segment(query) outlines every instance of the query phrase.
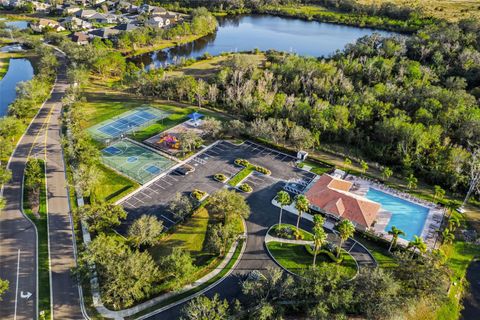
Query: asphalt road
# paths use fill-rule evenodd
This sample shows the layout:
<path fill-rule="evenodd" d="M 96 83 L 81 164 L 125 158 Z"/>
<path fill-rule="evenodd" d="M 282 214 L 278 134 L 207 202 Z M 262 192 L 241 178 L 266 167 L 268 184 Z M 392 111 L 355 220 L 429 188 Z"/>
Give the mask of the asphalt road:
<path fill-rule="evenodd" d="M 21 212 L 21 189 L 25 164 L 29 155 L 40 157 L 46 156 L 47 186 L 49 221 L 49 235 L 50 239 L 52 307 L 54 319 L 83 319 L 80 304 L 78 288 L 71 276 L 70 268 L 75 265 L 74 246 L 72 228 L 60 135 L 61 125 L 60 121 L 61 101 L 67 88 L 65 59 L 60 56 L 60 65 L 57 78 L 51 96 L 44 104 L 19 142 L 11 158 L 9 167 L 12 171 L 12 180 L 4 186 L 3 194 L 7 201 L 7 205 L 0 216 L 0 277 L 9 280 L 10 286 L 0 305 L 0 319 L 37 319 L 38 312 L 37 305 L 38 295 L 37 262 L 37 242 L 35 226 Z"/>
<path fill-rule="evenodd" d="M 311 179 L 312 175 L 294 167 L 294 158 L 259 145 L 247 143 L 241 146 L 235 146 L 223 141 L 214 148 L 196 158 L 189 163 L 197 168 L 193 173 L 187 176 L 174 176 L 174 180 L 168 175 L 158 180 L 128 199 L 123 203 L 129 215 L 130 222 L 142 214 L 147 213 L 154 214 L 160 217 L 166 214 L 165 203 L 177 192 L 187 194 L 196 188 L 212 193 L 224 185 L 213 180 L 212 176 L 217 173 L 223 173 L 228 176 L 233 175 L 241 169 L 233 165 L 233 161 L 239 157 L 247 159 L 252 163 L 264 166 L 272 171 L 271 176 L 257 175 L 252 175 L 246 180 L 253 188 L 253 192 L 245 197 L 251 209 L 251 214 L 247 221 L 247 240 L 246 249 L 241 259 L 233 272 L 224 280 L 205 294 L 210 297 L 217 293 L 223 298 L 230 300 L 241 297 L 240 279 L 253 270 L 264 270 L 269 266 L 276 266 L 275 262 L 269 256 L 265 248 L 264 239 L 269 228 L 279 221 L 279 209 L 270 203 L 278 191 L 282 189 L 284 182 L 290 179 Z M 373 260 L 365 249 L 358 245 L 353 246 L 354 242 L 349 240 L 343 246 L 347 251 L 351 249 L 351 253 L 362 266 L 372 266 Z M 150 317 L 149 319 L 178 319 L 184 304 L 182 304 Z M 284 210 L 282 222 L 296 224 L 297 216 Z M 312 222 L 302 218 L 301 227 L 307 230 L 311 230 Z M 333 233 L 328 236 L 333 239 Z"/>
<path fill-rule="evenodd" d="M 75 245 L 73 235 L 73 224 L 70 211 L 67 185 L 61 140 L 61 121 L 62 99 L 68 86 L 67 82 L 65 61 L 63 61 L 58 72 L 57 79 L 51 98 L 45 103 L 51 111 L 45 144 L 46 152 L 46 167 L 49 226 L 51 269 L 53 319 L 84 319 L 80 306 L 79 289 L 71 273 L 71 268 L 75 266 Z"/>

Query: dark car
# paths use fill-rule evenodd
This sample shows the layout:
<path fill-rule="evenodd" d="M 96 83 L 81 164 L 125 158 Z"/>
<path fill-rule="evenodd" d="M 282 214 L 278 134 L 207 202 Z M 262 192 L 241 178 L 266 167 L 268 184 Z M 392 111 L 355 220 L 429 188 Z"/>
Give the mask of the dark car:
<path fill-rule="evenodd" d="M 188 175 L 190 173 L 195 171 L 195 168 L 189 165 L 185 164 L 175 169 L 174 172 L 183 175 Z"/>

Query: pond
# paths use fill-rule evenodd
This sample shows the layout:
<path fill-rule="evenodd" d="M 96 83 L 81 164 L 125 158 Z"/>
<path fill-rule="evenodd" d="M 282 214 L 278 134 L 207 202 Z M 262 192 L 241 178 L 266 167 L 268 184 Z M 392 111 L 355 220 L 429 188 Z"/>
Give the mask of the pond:
<path fill-rule="evenodd" d="M 28 21 L 17 20 L 13 20 L 11 21 L 5 21 L 5 25 L 9 28 L 13 28 L 22 30 L 23 29 L 27 29 L 28 27 Z"/>
<path fill-rule="evenodd" d="M 0 81 L 0 117 L 5 116 L 8 111 L 8 106 L 15 100 L 16 96 L 16 87 L 19 82 L 27 81 L 33 78 L 34 72 L 32 65 L 30 61 L 26 59 L 10 59 L 9 64 L 8 71 Z"/>
<path fill-rule="evenodd" d="M 181 58 L 197 58 L 207 52 L 212 55 L 217 55 L 223 52 L 234 52 L 249 51 L 257 48 L 263 51 L 271 49 L 295 53 L 302 55 L 318 57 L 330 55 L 336 51 L 344 48 L 346 44 L 355 42 L 359 38 L 376 32 L 385 36 L 394 35 L 394 33 L 365 28 L 355 27 L 289 18 L 264 15 L 247 15 L 219 18 L 219 27 L 217 32 L 187 44 L 161 51 L 153 52 L 137 56 L 131 59 L 137 63 L 142 63 L 148 68 L 161 66 L 174 63 Z"/>

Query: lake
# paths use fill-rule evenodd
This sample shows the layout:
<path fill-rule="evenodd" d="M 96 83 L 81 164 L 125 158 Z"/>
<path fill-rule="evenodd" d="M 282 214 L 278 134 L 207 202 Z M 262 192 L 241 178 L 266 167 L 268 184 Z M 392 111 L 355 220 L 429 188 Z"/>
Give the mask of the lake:
<path fill-rule="evenodd" d="M 17 59 L 15 58 L 10 60 L 8 71 L 0 81 L 0 117 L 5 116 L 8 111 L 8 106 L 15 100 L 16 96 L 16 87 L 19 82 L 23 81 L 27 81 L 33 78 L 34 72 L 32 65 L 30 61 L 26 59 Z"/>
<path fill-rule="evenodd" d="M 342 50 L 346 44 L 355 42 L 359 38 L 376 32 L 385 36 L 394 35 L 394 33 L 365 28 L 355 27 L 290 18 L 264 15 L 247 15 L 219 18 L 219 27 L 217 32 L 187 44 L 160 51 L 152 52 L 137 56 L 131 59 L 137 63 L 143 63 L 147 68 L 163 66 L 174 63 L 181 58 L 197 58 L 207 52 L 214 56 L 224 52 L 249 51 L 256 48 L 265 51 L 271 49 L 295 53 L 301 55 L 317 57 L 330 55 L 337 50 Z"/>

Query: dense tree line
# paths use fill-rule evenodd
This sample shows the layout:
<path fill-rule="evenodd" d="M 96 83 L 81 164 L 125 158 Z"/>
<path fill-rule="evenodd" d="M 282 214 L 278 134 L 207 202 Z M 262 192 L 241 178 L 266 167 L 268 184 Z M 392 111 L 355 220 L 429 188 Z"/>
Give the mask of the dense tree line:
<path fill-rule="evenodd" d="M 376 34 L 364 37 L 329 59 L 318 59 L 272 52 L 268 53 L 265 65 L 259 67 L 256 61 L 246 56 L 236 56 L 211 81 L 197 80 L 188 76 L 176 78 L 164 77 L 163 72 L 158 70 L 137 74 L 132 84 L 132 91 L 142 95 L 206 103 L 243 117 L 259 128 L 257 136 L 276 138 L 270 132 L 290 135 L 288 127 L 293 123 L 309 130 L 316 141 L 353 147 L 370 159 L 379 162 L 407 175 L 414 173 L 435 184 L 439 184 L 454 190 L 465 192 L 469 184 L 468 172 L 472 165 L 474 150 L 480 146 L 480 109 L 478 103 L 480 95 L 480 23 L 468 19 L 456 25 L 441 24 L 428 26 L 411 37 L 384 38 Z M 286 138 L 281 136 L 274 142 L 283 142 Z"/>
<path fill-rule="evenodd" d="M 436 309 L 447 300 L 448 271 L 441 257 L 435 254 L 428 254 L 427 256 L 413 258 L 408 255 L 398 257 L 401 264 L 394 273 L 379 269 L 362 269 L 353 280 L 347 280 L 335 265 L 305 270 L 301 277 L 294 277 L 285 274 L 278 268 L 267 269 L 265 273 L 253 272 L 241 283 L 242 291 L 245 296 L 241 305 L 238 301 L 231 304 L 216 297 L 209 299 L 205 297 L 196 298 L 184 308 L 185 319 L 225 319 L 229 317 L 251 319 L 279 319 L 290 316 L 304 316 L 316 319 L 346 319 L 353 315 L 368 319 L 392 319 L 400 313 L 412 319 L 434 314 Z"/>

